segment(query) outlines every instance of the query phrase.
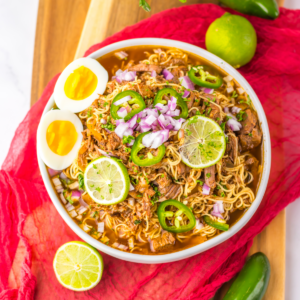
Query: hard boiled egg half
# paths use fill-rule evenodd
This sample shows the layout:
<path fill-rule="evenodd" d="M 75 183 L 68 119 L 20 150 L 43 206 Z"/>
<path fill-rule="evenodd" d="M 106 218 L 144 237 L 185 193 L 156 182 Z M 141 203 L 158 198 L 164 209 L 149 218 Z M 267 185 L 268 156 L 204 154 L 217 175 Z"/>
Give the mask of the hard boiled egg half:
<path fill-rule="evenodd" d="M 106 88 L 106 85 L 108 81 L 108 73 L 98 61 L 91 58 L 86 57 L 84 58 L 79 58 L 68 65 L 61 74 L 58 79 L 54 89 L 54 99 L 58 107 L 62 110 L 68 110 L 75 113 L 81 112 L 90 106 L 99 96 L 99 94 L 103 94 Z"/>
<path fill-rule="evenodd" d="M 51 110 L 41 117 L 37 133 L 37 140 L 38 150 L 45 164 L 52 169 L 57 170 L 62 170 L 70 166 L 75 159 L 81 146 L 83 126 L 77 115 L 69 111 L 63 110 Z"/>

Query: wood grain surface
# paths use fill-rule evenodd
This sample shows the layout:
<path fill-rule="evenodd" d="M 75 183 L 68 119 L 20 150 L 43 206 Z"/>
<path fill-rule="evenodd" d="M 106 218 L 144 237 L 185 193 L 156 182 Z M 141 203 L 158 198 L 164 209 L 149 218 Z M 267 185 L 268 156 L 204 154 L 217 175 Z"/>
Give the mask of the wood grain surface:
<path fill-rule="evenodd" d="M 64 69 L 75 57 L 79 57 L 93 44 L 101 41 L 105 38 L 124 28 L 148 17 L 153 14 L 169 8 L 181 6 L 183 4 L 177 0 L 148 0 L 152 10 L 148 13 L 138 7 L 138 0 L 40 0 L 37 23 L 32 81 L 32 86 L 31 103 L 33 104 L 37 101 L 48 81 L 56 74 Z M 250 254 L 260 251 L 264 252 L 268 257 L 270 261 L 272 269 L 269 288 L 263 300 L 283 300 L 285 291 L 285 211 L 282 211 L 270 224 L 265 230 L 254 239 Z M 188 4 L 203 3 L 216 3 L 219 1 L 192 0 L 188 0 Z M 283 5 L 284 0 L 278 0 L 279 4 Z M 224 294 L 226 284 L 223 289 L 219 294 Z M 223 299 L 219 295 L 218 299 Z"/>

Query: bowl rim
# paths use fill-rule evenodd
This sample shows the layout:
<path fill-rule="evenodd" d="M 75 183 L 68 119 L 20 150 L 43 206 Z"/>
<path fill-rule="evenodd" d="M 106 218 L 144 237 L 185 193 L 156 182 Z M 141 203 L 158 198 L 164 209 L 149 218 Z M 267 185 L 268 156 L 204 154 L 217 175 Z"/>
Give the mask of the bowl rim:
<path fill-rule="evenodd" d="M 222 69 L 234 78 L 247 93 L 251 99 L 257 112 L 263 133 L 263 150 L 264 154 L 263 165 L 264 163 L 263 172 L 255 200 L 251 206 L 244 214 L 240 220 L 236 223 L 226 232 L 224 232 L 201 244 L 179 251 L 172 253 L 159 255 L 148 255 L 128 253 L 118 250 L 106 245 L 95 239 L 81 229 L 69 215 L 53 189 L 50 179 L 47 172 L 46 166 L 42 160 L 37 146 L 37 151 L 38 163 L 44 184 L 53 204 L 61 216 L 68 225 L 81 239 L 103 252 L 107 254 L 122 260 L 138 263 L 152 264 L 165 263 L 181 260 L 203 252 L 222 243 L 231 237 L 244 227 L 254 214 L 262 201 L 268 182 L 271 165 L 271 146 L 270 135 L 267 120 L 262 106 L 256 94 L 250 85 L 240 73 L 230 65 L 220 58 L 200 47 L 187 43 L 169 39 L 157 38 L 138 38 L 136 39 L 131 39 L 118 42 L 108 45 L 88 55 L 90 57 L 95 59 L 118 49 L 134 46 L 164 46 L 177 48 L 197 55 L 209 61 Z M 43 115 L 53 107 L 54 103 L 53 93 L 47 103 L 43 112 Z"/>

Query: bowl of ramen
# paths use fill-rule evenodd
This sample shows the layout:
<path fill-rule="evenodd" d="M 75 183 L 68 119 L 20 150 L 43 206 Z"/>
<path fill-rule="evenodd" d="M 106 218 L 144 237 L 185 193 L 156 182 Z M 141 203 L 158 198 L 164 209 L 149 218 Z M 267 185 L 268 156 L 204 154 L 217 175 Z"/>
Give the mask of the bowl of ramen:
<path fill-rule="evenodd" d="M 53 203 L 63 219 L 79 237 L 101 251 L 123 260 L 142 263 L 163 263 L 183 259 L 205 251 L 227 240 L 242 228 L 251 218 L 260 204 L 268 182 L 271 160 L 270 137 L 266 118 L 259 100 L 252 88 L 241 74 L 221 59 L 201 48 L 186 43 L 165 39 L 146 38 L 122 41 L 105 47 L 73 62 L 62 72 L 56 84 L 54 92 L 46 106 L 38 128 L 37 137 L 37 147 L 39 166 L 47 190 Z"/>

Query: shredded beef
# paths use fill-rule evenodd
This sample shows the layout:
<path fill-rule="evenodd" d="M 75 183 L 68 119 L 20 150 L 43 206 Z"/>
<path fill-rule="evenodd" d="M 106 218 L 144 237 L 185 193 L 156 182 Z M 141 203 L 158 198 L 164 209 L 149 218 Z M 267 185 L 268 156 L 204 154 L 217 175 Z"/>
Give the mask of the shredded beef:
<path fill-rule="evenodd" d="M 215 165 L 208 167 L 204 169 L 205 177 L 205 181 L 206 185 L 210 187 L 212 189 L 214 189 L 216 187 L 215 176 Z"/>
<path fill-rule="evenodd" d="M 162 67 L 157 65 L 149 64 L 139 64 L 129 67 L 129 71 L 146 72 L 156 71 L 157 74 L 160 74 L 162 71 Z"/>
<path fill-rule="evenodd" d="M 152 247 L 151 247 L 153 252 L 157 252 L 165 250 L 171 247 L 175 244 L 175 239 L 172 234 L 173 233 L 168 232 L 164 231 L 166 232 L 163 232 L 161 237 L 151 240 L 148 242 L 152 243 Z"/>
<path fill-rule="evenodd" d="M 110 150 L 114 150 L 116 149 L 121 145 L 122 141 L 113 131 L 112 133 L 108 135 L 108 141 L 106 145 L 107 149 Z"/>

